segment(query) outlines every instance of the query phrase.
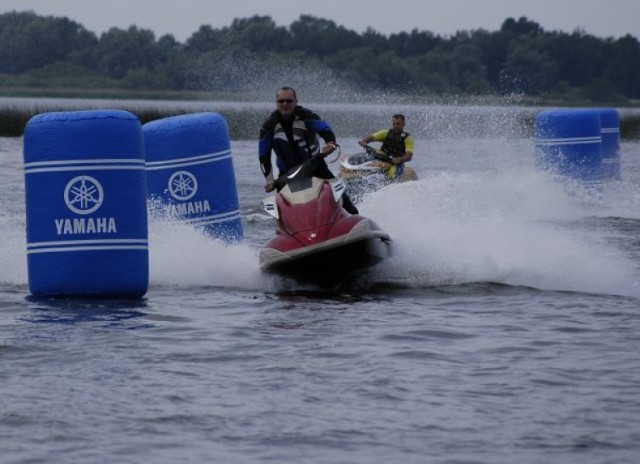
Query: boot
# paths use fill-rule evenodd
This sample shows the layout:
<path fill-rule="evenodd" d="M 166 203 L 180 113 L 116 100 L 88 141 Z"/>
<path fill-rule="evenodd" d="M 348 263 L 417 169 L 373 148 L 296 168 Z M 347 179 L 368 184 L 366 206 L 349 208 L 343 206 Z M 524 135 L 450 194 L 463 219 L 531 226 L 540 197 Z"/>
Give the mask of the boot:
<path fill-rule="evenodd" d="M 358 210 L 352 202 L 345 192 L 342 196 L 343 206 L 344 209 L 349 213 L 353 215 L 358 214 L 360 214 Z"/>

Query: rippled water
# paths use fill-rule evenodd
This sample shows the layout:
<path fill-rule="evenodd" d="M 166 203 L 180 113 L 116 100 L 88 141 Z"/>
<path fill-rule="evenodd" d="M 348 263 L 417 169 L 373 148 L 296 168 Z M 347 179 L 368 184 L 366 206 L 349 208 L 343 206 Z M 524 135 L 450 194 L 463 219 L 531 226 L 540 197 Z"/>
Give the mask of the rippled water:
<path fill-rule="evenodd" d="M 226 247 L 178 223 L 154 221 L 150 224 L 151 289 L 142 301 L 59 301 L 34 299 L 28 296 L 24 227 L 24 199 L 20 139 L 0 139 L 1 192 L 0 343 L 0 449 L 3 463 L 167 462 L 460 463 L 633 463 L 640 452 L 640 143 L 623 143 L 623 181 L 610 183 L 600 197 L 569 189 L 533 169 L 533 141 L 521 138 L 441 138 L 418 138 L 414 166 L 421 180 L 367 195 L 359 207 L 394 238 L 395 255 L 348 293 L 327 294 L 260 275 L 257 263 L 258 248 L 272 234 L 273 222 L 259 210 L 262 191 L 254 141 L 232 141 L 246 240 L 242 245 Z M 344 151 L 356 150 L 356 138 L 341 139 Z"/>

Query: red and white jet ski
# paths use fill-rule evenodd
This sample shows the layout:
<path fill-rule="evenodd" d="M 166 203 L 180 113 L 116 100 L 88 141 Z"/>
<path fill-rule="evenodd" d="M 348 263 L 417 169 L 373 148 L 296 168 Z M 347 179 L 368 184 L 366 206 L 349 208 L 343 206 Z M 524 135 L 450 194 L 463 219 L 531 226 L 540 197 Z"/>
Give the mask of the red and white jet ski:
<path fill-rule="evenodd" d="M 334 287 L 358 277 L 362 271 L 380 262 L 390 255 L 390 237 L 370 219 L 359 215 L 351 215 L 342 208 L 342 198 L 345 188 L 344 180 L 336 179 L 326 180 L 312 176 L 320 156 L 315 156 L 276 180 L 277 193 L 263 200 L 264 209 L 277 220 L 276 235 L 264 245 L 260 253 L 260 266 L 263 271 L 289 277 L 301 282 L 315 284 L 324 287 Z"/>

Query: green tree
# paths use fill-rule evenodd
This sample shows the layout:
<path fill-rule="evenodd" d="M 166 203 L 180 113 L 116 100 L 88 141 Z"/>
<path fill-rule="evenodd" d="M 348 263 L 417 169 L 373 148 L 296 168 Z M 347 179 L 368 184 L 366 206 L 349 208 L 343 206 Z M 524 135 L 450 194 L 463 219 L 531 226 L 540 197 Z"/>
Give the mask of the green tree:
<path fill-rule="evenodd" d="M 500 32 L 507 37 L 514 39 L 523 36 L 531 36 L 529 37 L 544 35 L 544 30 L 538 23 L 529 20 L 524 16 L 516 20 L 512 18 L 508 18 L 501 24 Z"/>
<path fill-rule="evenodd" d="M 32 12 L 11 12 L 0 15 L 0 68 L 0 72 L 15 74 L 39 68 L 60 61 L 68 60 L 95 46 L 97 40 L 94 34 L 86 30 L 83 26 L 66 18 L 47 17 L 39 16 Z"/>
<path fill-rule="evenodd" d="M 555 62 L 551 59 L 542 42 L 531 37 L 527 39 L 521 37 L 511 43 L 504 69 L 503 82 L 506 91 L 536 95 L 551 88 L 557 79 L 557 70 Z"/>
<path fill-rule="evenodd" d="M 39 16 L 31 11 L 0 13 L 0 83 L 5 86 L 61 87 L 199 90 L 213 90 L 246 95 L 261 95 L 264 90 L 273 91 L 274 82 L 290 82 L 323 99 L 333 92 L 337 99 L 353 90 L 412 94 L 464 94 L 519 93 L 532 96 L 545 95 L 573 101 L 616 101 L 620 98 L 640 98 L 640 44 L 637 38 L 629 35 L 616 39 L 600 39 L 577 30 L 571 33 L 545 32 L 539 24 L 524 17 L 506 19 L 497 31 L 460 31 L 449 37 L 439 37 L 428 31 L 413 30 L 385 36 L 370 28 L 360 34 L 340 26 L 333 21 L 304 14 L 287 27 L 277 26 L 271 17 L 258 15 L 236 19 L 227 27 L 215 29 L 205 23 L 182 44 L 169 35 L 155 39 L 153 32 L 132 26 L 126 30 L 113 28 L 98 37 L 70 19 Z"/>
<path fill-rule="evenodd" d="M 505 67 L 509 46 L 510 38 L 505 32 L 490 32 L 480 29 L 472 32 L 470 38 L 470 42 L 478 54 L 477 59 L 483 64 L 486 69 L 486 74 L 485 78 L 489 85 L 494 91 L 499 89 L 501 74 Z"/>
<path fill-rule="evenodd" d="M 137 69 L 146 69 L 153 71 L 162 61 L 163 57 L 155 41 L 155 34 L 150 30 L 140 29 L 135 26 L 130 26 L 127 30 L 112 28 L 102 34 L 94 52 L 96 67 L 98 71 L 116 79 L 123 79 L 129 71 Z"/>
<path fill-rule="evenodd" d="M 451 54 L 442 47 L 438 47 L 425 55 L 414 57 L 410 59 L 411 67 L 412 81 L 416 90 L 423 93 L 444 95 L 454 93 L 454 88 L 453 83 L 450 78 L 450 72 Z"/>
<path fill-rule="evenodd" d="M 319 18 L 309 15 L 301 15 L 300 18 L 292 23 L 289 28 L 292 34 L 293 46 L 297 50 L 303 50 L 310 55 L 323 58 L 332 55 L 338 50 L 346 48 L 354 48 L 363 45 L 362 39 L 356 32 L 348 30 L 341 26 L 337 26 L 334 21 Z"/>
<path fill-rule="evenodd" d="M 555 32 L 548 34 L 543 38 L 544 42 L 541 47 L 553 61 L 557 70 L 557 80 L 566 82 L 573 87 L 580 87 L 585 85 L 593 78 L 602 76 L 605 53 L 604 42 L 577 30 L 570 34 Z"/>
<path fill-rule="evenodd" d="M 185 46 L 185 51 L 192 54 L 205 53 L 227 45 L 226 33 L 220 30 L 213 29 L 210 25 L 203 25 L 187 39 Z"/>
<path fill-rule="evenodd" d="M 629 35 L 625 35 L 609 45 L 608 50 L 609 51 L 607 64 L 604 68 L 604 75 L 609 82 L 618 89 L 621 94 L 627 97 L 636 99 L 640 98 L 640 44 L 636 38 Z"/>
<path fill-rule="evenodd" d="M 479 94 L 490 93 L 491 87 L 487 79 L 487 67 L 482 61 L 480 52 L 471 42 L 456 47 L 452 52 L 450 58 L 448 74 L 457 91 L 462 93 Z"/>
<path fill-rule="evenodd" d="M 443 43 L 443 39 L 428 31 L 420 31 L 413 29 L 410 33 L 404 32 L 390 35 L 387 43 L 387 47 L 394 51 L 396 55 L 402 58 L 425 54 L 431 51 Z"/>
<path fill-rule="evenodd" d="M 292 36 L 286 28 L 277 26 L 271 17 L 254 15 L 253 17 L 242 19 L 234 19 L 229 30 L 230 34 L 241 47 L 253 52 L 260 53 L 286 52 L 291 50 L 292 44 Z"/>

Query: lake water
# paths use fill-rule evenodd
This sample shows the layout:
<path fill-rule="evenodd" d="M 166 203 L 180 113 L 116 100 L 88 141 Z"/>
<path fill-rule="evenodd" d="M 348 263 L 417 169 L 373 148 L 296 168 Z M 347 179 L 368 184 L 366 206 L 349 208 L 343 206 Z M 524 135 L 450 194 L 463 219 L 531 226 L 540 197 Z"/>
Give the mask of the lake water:
<path fill-rule="evenodd" d="M 640 454 L 640 142 L 622 142 L 622 181 L 608 183 L 600 196 L 557 182 L 535 169 L 533 141 L 520 133 L 488 134 L 431 133 L 414 117 L 406 129 L 418 135 L 413 166 L 421 179 L 366 195 L 358 206 L 362 214 L 375 220 L 394 240 L 394 254 L 354 289 L 333 295 L 261 275 L 258 268 L 258 249 L 273 233 L 273 221 L 259 209 L 263 193 L 254 140 L 231 140 L 245 235 L 245 243 L 227 247 L 177 222 L 153 220 L 150 224 L 150 290 L 142 301 L 55 301 L 30 298 L 27 285 L 21 138 L 0 138 L 0 231 L 0 386 L 0 460 L 4 463 L 201 463 L 205 462 L 254 463 L 636 463 Z M 356 136 L 338 138 L 345 153 L 357 150 Z"/>

